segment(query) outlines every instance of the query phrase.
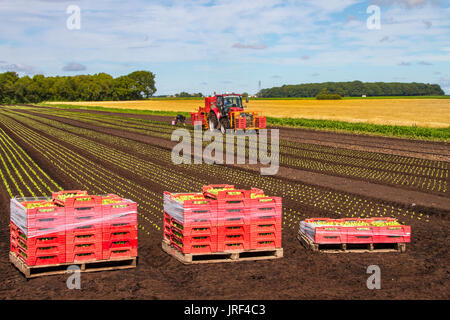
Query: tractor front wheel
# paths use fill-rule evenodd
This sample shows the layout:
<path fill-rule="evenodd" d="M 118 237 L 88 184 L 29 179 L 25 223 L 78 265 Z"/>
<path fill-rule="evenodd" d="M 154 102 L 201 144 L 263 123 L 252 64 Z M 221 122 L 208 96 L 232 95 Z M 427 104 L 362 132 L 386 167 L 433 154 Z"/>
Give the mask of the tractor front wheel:
<path fill-rule="evenodd" d="M 219 122 L 214 112 L 211 112 L 209 116 L 209 127 L 210 131 L 214 131 L 219 129 Z"/>

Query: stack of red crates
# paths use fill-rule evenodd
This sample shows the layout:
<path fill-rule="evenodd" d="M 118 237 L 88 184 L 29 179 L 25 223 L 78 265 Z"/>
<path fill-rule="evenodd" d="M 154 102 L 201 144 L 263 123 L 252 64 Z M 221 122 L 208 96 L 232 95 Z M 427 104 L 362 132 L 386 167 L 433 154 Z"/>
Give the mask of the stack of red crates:
<path fill-rule="evenodd" d="M 102 200 L 102 196 L 97 196 L 79 195 L 81 196 L 70 197 L 63 201 L 59 201 L 64 206 L 66 219 L 66 262 L 77 262 L 97 260 L 102 260 L 102 225 L 103 221 Z M 53 195 L 54 200 L 56 203 L 58 194 Z"/>
<path fill-rule="evenodd" d="M 235 117 L 235 128 L 238 129 L 246 129 L 246 121 L 247 121 L 245 117 Z"/>
<path fill-rule="evenodd" d="M 396 218 L 382 217 L 376 217 L 372 218 L 346 218 L 340 219 L 318 218 L 310 218 L 300 223 L 300 232 L 307 236 L 316 243 L 321 244 L 339 244 L 343 243 L 352 244 L 389 243 L 406 243 L 410 242 L 411 230 L 411 226 L 402 225 L 398 223 L 392 225 L 378 226 L 371 223 L 384 223 L 397 222 Z M 362 222 L 368 225 L 352 226 L 339 226 L 340 222 L 348 222 L 355 223 Z"/>
<path fill-rule="evenodd" d="M 137 228 L 137 203 L 126 200 L 120 198 L 115 195 L 109 195 L 108 198 L 112 203 L 102 205 L 103 211 L 102 238 L 102 259 L 107 260 L 124 257 L 132 257 L 137 256 L 138 233 Z"/>
<path fill-rule="evenodd" d="M 35 207 L 27 210 L 25 217 L 26 221 L 22 221 L 27 227 L 27 235 L 17 225 L 12 222 L 10 228 L 11 251 L 16 253 L 27 265 L 42 265 L 64 263 L 66 259 L 65 244 L 65 221 L 64 208 L 54 206 L 50 207 Z M 28 203 L 38 203 L 43 201 L 28 201 Z M 12 208 L 16 205 L 11 203 Z"/>
<path fill-rule="evenodd" d="M 281 198 L 264 196 L 264 192 L 258 189 L 244 190 L 237 190 L 231 185 L 212 185 L 203 187 L 203 194 L 172 194 L 165 191 L 164 237 L 173 246 L 184 253 L 205 253 L 255 250 L 262 249 L 281 248 Z M 175 204 L 174 199 L 181 196 L 197 197 L 178 204 L 178 212 L 167 212 L 175 209 L 170 203 Z M 222 189 L 214 194 L 212 189 Z"/>
<path fill-rule="evenodd" d="M 19 201 L 12 198 L 11 205 L 11 250 L 28 265 L 49 265 L 62 263 L 95 261 L 137 256 L 137 205 L 132 201 L 120 198 L 116 195 L 98 196 L 87 195 L 87 191 L 73 190 L 54 193 L 52 199 L 33 201 Z M 45 206 L 26 209 L 27 205 L 32 202 L 46 204 Z M 14 219 L 26 232 L 13 222 Z"/>
<path fill-rule="evenodd" d="M 164 237 L 175 247 L 183 253 L 196 253 L 213 252 L 217 251 L 217 205 L 214 200 L 203 198 L 202 194 L 181 194 L 184 196 L 190 196 L 198 198 L 182 202 L 182 220 L 180 216 L 172 216 L 166 213 L 164 215 Z M 171 201 L 176 201 L 178 195 L 165 192 L 165 197 L 171 198 Z"/>
<path fill-rule="evenodd" d="M 204 125 L 206 120 L 204 116 L 201 112 L 191 112 L 191 124 L 194 125 L 195 125 L 195 122 L 201 122 L 203 126 Z"/>
<path fill-rule="evenodd" d="M 258 116 L 256 117 L 255 118 L 255 127 L 258 128 L 266 128 L 266 117 L 264 116 Z"/>

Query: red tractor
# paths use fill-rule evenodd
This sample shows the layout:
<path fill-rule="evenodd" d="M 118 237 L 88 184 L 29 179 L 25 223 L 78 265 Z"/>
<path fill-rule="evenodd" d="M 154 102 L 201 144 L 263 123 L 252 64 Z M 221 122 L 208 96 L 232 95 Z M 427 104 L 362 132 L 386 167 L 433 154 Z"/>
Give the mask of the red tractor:
<path fill-rule="evenodd" d="M 233 93 L 231 94 L 227 94 L 215 95 L 211 97 L 205 97 L 205 107 L 199 107 L 198 112 L 191 112 L 191 121 L 193 125 L 197 122 L 201 122 L 204 130 L 221 130 L 222 133 L 225 133 L 227 129 L 231 129 L 235 131 L 240 130 L 253 130 L 266 129 L 266 116 L 259 116 L 259 112 L 245 112 L 244 109 L 248 106 L 243 106 L 242 101 L 242 95 Z M 248 104 L 248 97 L 246 101 Z"/>

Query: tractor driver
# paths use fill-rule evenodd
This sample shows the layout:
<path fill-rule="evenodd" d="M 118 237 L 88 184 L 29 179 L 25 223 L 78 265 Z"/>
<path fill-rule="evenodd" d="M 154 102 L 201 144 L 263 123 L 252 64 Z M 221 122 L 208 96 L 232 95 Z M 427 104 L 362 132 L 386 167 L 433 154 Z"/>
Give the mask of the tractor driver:
<path fill-rule="evenodd" d="M 228 113 L 230 108 L 232 107 L 232 103 L 231 99 L 227 98 L 225 98 L 224 105 L 224 110 L 227 114 Z"/>
<path fill-rule="evenodd" d="M 228 113 L 230 108 L 233 107 L 239 107 L 238 98 L 234 97 L 226 97 L 224 103 L 224 110 L 227 114 Z"/>

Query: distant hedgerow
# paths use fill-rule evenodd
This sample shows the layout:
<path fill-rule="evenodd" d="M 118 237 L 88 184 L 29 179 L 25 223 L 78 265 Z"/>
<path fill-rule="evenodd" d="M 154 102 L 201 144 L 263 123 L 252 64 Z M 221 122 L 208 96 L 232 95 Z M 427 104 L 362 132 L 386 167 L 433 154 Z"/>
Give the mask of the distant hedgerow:
<path fill-rule="evenodd" d="M 343 98 L 338 94 L 331 94 L 321 93 L 316 96 L 317 101 L 318 100 L 340 100 Z"/>

